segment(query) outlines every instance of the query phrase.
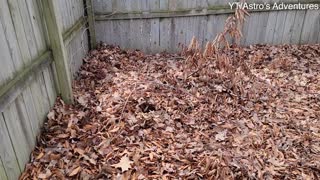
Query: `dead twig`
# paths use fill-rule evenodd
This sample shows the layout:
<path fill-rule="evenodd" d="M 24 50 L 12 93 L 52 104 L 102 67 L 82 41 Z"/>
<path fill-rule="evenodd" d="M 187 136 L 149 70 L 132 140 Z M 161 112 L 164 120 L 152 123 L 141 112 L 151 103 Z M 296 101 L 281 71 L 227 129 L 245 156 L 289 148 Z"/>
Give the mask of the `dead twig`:
<path fill-rule="evenodd" d="M 122 110 L 121 112 L 120 119 L 121 120 L 123 116 L 124 111 L 129 100 L 133 93 L 136 89 L 137 83 L 135 83 L 133 90 L 132 90 L 126 100 Z"/>

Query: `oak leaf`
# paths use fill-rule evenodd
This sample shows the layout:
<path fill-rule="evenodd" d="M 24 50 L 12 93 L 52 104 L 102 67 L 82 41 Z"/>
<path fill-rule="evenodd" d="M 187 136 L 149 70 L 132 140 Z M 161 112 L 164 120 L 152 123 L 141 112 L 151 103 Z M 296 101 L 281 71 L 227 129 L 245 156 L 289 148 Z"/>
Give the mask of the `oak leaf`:
<path fill-rule="evenodd" d="M 129 156 L 123 156 L 120 161 L 119 163 L 111 165 L 113 167 L 117 168 L 121 168 L 122 172 L 124 172 L 130 169 L 131 168 L 131 164 L 134 162 L 132 161 L 127 157 Z"/>

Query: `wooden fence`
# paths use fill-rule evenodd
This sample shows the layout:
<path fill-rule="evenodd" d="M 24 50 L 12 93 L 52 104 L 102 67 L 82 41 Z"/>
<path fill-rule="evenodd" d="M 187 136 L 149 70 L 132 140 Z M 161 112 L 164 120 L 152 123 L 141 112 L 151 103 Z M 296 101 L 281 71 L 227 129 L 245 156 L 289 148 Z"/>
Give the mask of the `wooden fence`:
<path fill-rule="evenodd" d="M 30 158 L 30 153 L 35 145 L 36 139 L 47 113 L 53 105 L 58 94 L 68 103 L 72 103 L 72 91 L 71 87 L 72 77 L 80 66 L 82 59 L 90 47 L 94 47 L 96 40 L 118 45 L 125 48 L 136 49 L 141 49 L 147 52 L 154 52 L 167 51 L 174 52 L 179 50 L 179 44 L 188 44 L 194 35 L 203 43 L 213 39 L 218 32 L 222 30 L 224 22 L 229 14 L 233 12 L 224 0 L 94 0 L 92 5 L 92 0 L 0 0 L 0 58 L 1 62 L 0 71 L 0 179 L 17 179 Z M 320 43 L 320 11 L 310 10 L 281 11 L 269 10 L 253 10 L 243 29 L 244 37 L 241 43 L 245 45 L 260 43 L 278 44 L 283 43 Z M 319 3 L 319 0 L 315 2 L 300 0 L 301 3 Z M 287 3 L 298 2 L 294 0 L 288 0 Z"/>
<path fill-rule="evenodd" d="M 88 38 L 89 30 L 92 31 L 93 27 L 88 28 L 88 24 L 93 25 L 92 20 L 93 15 L 86 16 L 92 12 L 90 0 L 8 0 L 0 0 L 0 58 L 1 62 L 0 71 L 0 179 L 18 179 L 20 174 L 24 169 L 26 164 L 30 159 L 30 154 L 35 145 L 37 136 L 49 110 L 53 105 L 58 94 L 62 96 L 66 102 L 72 102 L 72 95 L 71 86 L 72 76 L 77 70 L 82 62 L 81 60 L 87 52 L 89 47 Z"/>
<path fill-rule="evenodd" d="M 221 31 L 225 21 L 230 14 L 234 12 L 227 3 L 234 0 L 133 0 L 94 0 L 95 25 L 97 41 L 102 41 L 110 44 L 119 45 L 124 48 L 133 49 L 140 49 L 147 52 L 159 52 L 163 51 L 176 52 L 180 50 L 180 44 L 188 45 L 194 35 L 200 41 L 201 45 L 214 39 L 217 33 Z M 246 45 L 262 43 L 276 44 L 289 43 L 293 44 L 316 43 L 320 43 L 320 10 L 287 10 L 263 9 L 261 10 L 250 10 L 251 16 L 247 18 L 243 30 L 244 37 L 241 42 L 242 45 Z M 304 3 L 320 4 L 319 0 L 313 1 L 299 0 L 281 0 L 281 2 L 292 3 Z M 249 0 L 246 2 L 266 2 L 271 4 L 280 1 L 272 0 L 267 1 L 257 0 Z"/>

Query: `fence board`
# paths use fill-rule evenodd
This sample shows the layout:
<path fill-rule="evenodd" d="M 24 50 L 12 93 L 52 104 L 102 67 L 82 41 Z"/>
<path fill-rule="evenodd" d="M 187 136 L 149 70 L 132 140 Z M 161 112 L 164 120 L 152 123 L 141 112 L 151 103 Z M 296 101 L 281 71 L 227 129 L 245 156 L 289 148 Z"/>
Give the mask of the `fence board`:
<path fill-rule="evenodd" d="M 188 45 L 193 36 L 197 37 L 201 46 L 206 45 L 205 41 L 214 39 L 216 34 L 222 30 L 225 21 L 229 15 L 234 13 L 227 3 L 234 0 L 183 0 L 161 1 L 154 0 L 150 1 L 140 0 L 124 0 L 102 1 L 96 0 L 94 3 L 96 19 L 96 31 L 97 41 L 101 41 L 126 48 L 133 49 L 140 49 L 147 52 L 159 52 L 170 49 L 171 52 L 176 52 L 180 49 L 178 45 L 182 40 L 184 45 Z M 307 10 L 300 10 L 294 11 L 282 10 L 278 11 L 272 10 L 253 10 L 248 18 L 243 28 L 244 39 L 239 42 L 243 45 L 267 43 L 272 44 L 289 43 L 292 41 L 295 43 L 300 43 L 300 38 L 303 22 L 307 20 L 301 17 L 307 11 L 313 14 L 311 22 L 305 23 L 313 29 L 309 32 L 303 31 L 302 40 L 313 43 L 319 42 L 318 38 L 319 34 L 316 28 L 320 27 L 318 19 L 320 18 L 319 11 Z M 151 38 L 157 35 L 160 35 L 158 48 L 151 43 Z M 279 0 L 268 0 L 269 3 L 279 2 Z M 129 45 L 124 44 L 124 38 L 128 40 Z M 298 0 L 290 1 L 286 0 L 287 3 L 297 2 Z M 300 1 L 305 4 L 308 1 Z M 107 6 L 111 8 L 101 8 Z M 124 25 L 125 21 L 129 25 Z M 258 1 L 249 1 L 253 3 Z"/>
<path fill-rule="evenodd" d="M 295 20 L 293 30 L 291 37 L 291 39 L 290 43 L 299 43 L 300 41 L 300 36 L 302 32 L 302 29 L 304 24 L 306 12 L 304 11 L 297 11 L 295 18 Z"/>
<path fill-rule="evenodd" d="M 159 34 L 160 38 L 160 51 L 168 51 L 170 46 L 170 39 L 171 41 L 170 34 L 170 30 L 172 27 L 172 23 L 171 19 L 160 19 L 160 30 Z M 132 44 L 132 47 L 134 47 L 134 44 Z"/>
<path fill-rule="evenodd" d="M 52 107 L 54 105 L 57 95 L 55 88 L 54 81 L 54 79 L 51 69 L 50 65 L 49 67 L 46 67 L 43 71 L 44 79 L 47 92 L 49 99 L 50 107 Z"/>
<path fill-rule="evenodd" d="M 275 28 L 277 21 L 277 16 L 278 12 L 270 12 L 268 19 L 266 32 L 265 39 L 264 41 L 269 44 L 272 44 L 273 40 L 274 32 L 275 32 Z"/>
<path fill-rule="evenodd" d="M 62 27 L 62 30 L 61 31 L 65 32 L 67 25 L 67 19 L 68 17 L 66 9 L 65 11 L 67 1 L 63 0 L 59 0 L 55 1 L 55 2 L 59 10 L 59 13 L 57 14 L 58 22 L 60 23 L 60 27 Z"/>
<path fill-rule="evenodd" d="M 11 57 L 8 45 L 7 46 L 6 38 L 5 36 L 3 27 L 1 21 L 0 24 L 0 56 L 1 62 L 3 69 L 1 69 L 0 74 L 0 85 L 2 85 L 8 80 L 12 77 L 14 70 L 14 66 L 12 60 L 11 62 Z"/>
<path fill-rule="evenodd" d="M 18 1 L 19 11 L 20 9 L 20 14 L 22 19 L 22 23 L 24 27 L 24 30 L 26 34 L 26 38 L 28 43 L 28 47 L 30 54 L 29 61 L 34 58 L 38 56 L 36 40 L 32 25 L 27 6 L 26 1 Z"/>
<path fill-rule="evenodd" d="M 159 5 L 160 3 L 160 10 L 164 10 L 168 9 L 169 4 L 169 0 L 158 0 L 160 1 Z"/>
<path fill-rule="evenodd" d="M 66 5 L 63 10 L 64 11 L 66 12 L 66 17 L 64 17 L 66 20 L 66 26 L 64 27 L 62 32 L 63 32 L 70 27 L 72 23 L 70 11 L 69 12 L 70 6 L 70 0 L 66 1 L 65 0 L 65 5 Z"/>
<path fill-rule="evenodd" d="M 159 34 L 160 32 L 159 28 L 160 24 L 159 26 L 160 20 L 158 19 L 154 19 L 149 23 L 151 23 L 150 32 L 151 30 L 150 41 L 151 39 L 150 46 L 151 52 L 155 52 L 159 47 L 160 38 Z M 124 37 L 128 37 L 128 33 L 124 28 L 124 30 L 125 32 L 122 33 L 126 36 Z M 126 21 L 123 23 L 128 24 Z M 125 25 L 125 28 L 129 28 L 131 27 L 126 27 Z"/>
<path fill-rule="evenodd" d="M 212 38 L 216 36 L 217 32 L 218 22 L 217 16 L 208 16 L 208 21 L 206 35 L 205 40 L 207 41 L 211 41 L 212 43 Z"/>
<path fill-rule="evenodd" d="M 9 9 L 8 2 L 3 0 L 0 0 L 0 5 L 1 3 L 0 10 L 0 16 L 2 23 L 2 25 L 4 29 L 4 33 L 6 37 L 8 46 L 9 47 L 9 51 L 11 55 L 11 58 L 13 62 L 15 69 L 21 69 L 23 65 L 23 60 L 22 60 L 18 44 L 17 39 L 12 21 L 11 15 Z"/>
<path fill-rule="evenodd" d="M 28 43 L 26 37 L 27 36 L 24 29 L 22 20 L 19 8 L 19 6 L 16 0 L 8 0 L 9 7 L 13 23 L 19 47 L 22 57 L 23 63 L 26 64 L 31 61 L 30 54 L 28 47 Z"/>
<path fill-rule="evenodd" d="M 112 0 L 95 0 L 93 4 L 93 6 L 95 10 L 96 14 L 97 13 L 112 12 Z"/>
<path fill-rule="evenodd" d="M 88 29 L 84 27 L 83 27 L 77 32 L 76 32 L 74 37 L 66 46 L 68 58 L 69 68 L 70 66 L 70 71 L 72 75 L 76 75 L 76 73 L 82 64 L 82 58 L 87 54 L 85 53 L 89 50 L 88 37 Z"/>
<path fill-rule="evenodd" d="M 37 55 L 39 55 L 39 52 L 44 51 L 46 48 L 46 44 L 44 36 L 42 30 L 42 25 L 39 13 L 38 11 L 39 11 L 36 1 L 37 0 L 28 0 L 27 3 L 28 10 L 32 26 L 34 34 L 37 47 L 38 51 Z"/>
<path fill-rule="evenodd" d="M 36 110 L 37 114 L 37 119 L 38 127 L 41 127 L 42 125 L 42 120 L 44 117 L 45 111 L 43 105 L 42 107 L 42 102 L 41 92 L 40 88 L 35 80 L 30 83 L 30 87 L 31 93 Z M 35 127 L 37 127 L 36 125 Z"/>
<path fill-rule="evenodd" d="M 313 11 L 314 22 L 312 29 L 312 30 L 309 36 L 309 40 L 306 42 L 316 43 L 320 42 L 320 41 L 317 41 L 317 38 L 320 31 L 319 32 L 320 26 L 320 12 L 319 10 L 317 11 Z"/>
<path fill-rule="evenodd" d="M 2 162 L 1 155 L 0 158 L 0 179 L 3 180 L 7 180 L 7 176 L 5 171 L 4 166 Z"/>
<path fill-rule="evenodd" d="M 21 118 L 25 118 L 19 114 L 17 109 L 16 102 L 11 104 L 10 104 L 7 109 L 3 112 L 5 121 L 12 143 L 13 146 L 16 153 L 16 156 L 21 170 L 24 170 L 25 165 L 29 160 L 29 155 L 31 152 L 31 146 L 29 145 L 30 141 L 26 135 L 28 131 L 27 127 L 29 127 L 28 123 L 27 125 L 25 119 L 19 119 Z"/>
<path fill-rule="evenodd" d="M 29 102 L 25 102 L 22 95 L 19 95 L 16 99 L 15 103 L 16 103 L 17 114 L 21 124 L 23 128 L 23 133 L 27 140 L 28 145 L 29 146 L 24 148 L 30 148 L 30 153 L 35 145 L 36 133 L 36 131 L 32 128 L 31 124 L 32 118 L 31 120 L 27 112 L 26 106 L 29 106 Z M 16 121 L 18 120 L 17 118 Z"/>
<path fill-rule="evenodd" d="M 286 20 L 284 24 L 284 29 L 283 31 L 281 43 L 286 43 L 290 42 L 291 35 L 293 30 L 294 25 L 294 21 L 295 17 L 297 11 L 288 11 L 287 14 Z"/>
<path fill-rule="evenodd" d="M 247 32 L 245 36 L 247 38 L 243 39 L 245 40 L 244 44 L 247 45 L 252 44 L 254 42 L 257 29 L 255 28 L 257 24 L 255 23 L 259 22 L 257 20 L 258 16 L 259 15 L 255 14 L 251 16 L 250 19 L 246 25 L 247 26 L 249 26 L 245 29 L 248 30 L 245 32 Z"/>
<path fill-rule="evenodd" d="M 300 43 L 304 44 L 309 42 L 313 40 L 311 39 L 314 38 L 314 31 L 320 31 L 318 30 L 320 29 L 316 30 L 314 28 L 317 23 L 317 20 L 319 20 L 319 11 L 307 11 L 305 17 L 305 19 L 301 34 L 300 39 Z"/>
<path fill-rule="evenodd" d="M 2 145 L 0 149 L 0 156 L 3 163 L 4 168 L 6 172 L 8 179 L 18 179 L 20 172 L 21 172 L 20 169 L 18 162 L 16 158 L 16 155 L 12 145 L 8 131 L 4 118 L 3 113 L 0 113 L 0 144 Z"/>
<path fill-rule="evenodd" d="M 45 119 L 45 115 L 49 112 L 50 108 L 50 104 L 49 97 L 47 93 L 46 86 L 44 79 L 44 76 L 42 71 L 40 71 L 36 76 L 37 81 L 38 85 L 39 87 L 40 85 L 41 95 L 41 105 L 42 105 L 44 109 L 44 113 L 42 118 L 40 119 L 41 121 L 41 126 L 42 126 Z"/>
<path fill-rule="evenodd" d="M 287 16 L 285 15 L 287 14 L 286 11 L 281 11 L 277 12 L 277 18 L 275 27 L 274 32 L 272 43 L 273 44 L 280 44 L 281 42 L 284 29 L 284 26 L 286 19 Z"/>
<path fill-rule="evenodd" d="M 320 42 L 320 32 L 319 30 L 318 35 L 317 42 Z M 320 25 L 320 19 L 319 21 L 319 27 Z M 320 30 L 320 27 L 319 28 Z"/>
<path fill-rule="evenodd" d="M 32 130 L 35 135 L 38 135 L 40 131 L 40 124 L 38 120 L 39 116 L 38 115 L 40 114 L 36 108 L 35 102 L 32 96 L 32 93 L 30 87 L 27 87 L 22 94 L 22 95 L 24 102 L 27 102 L 26 107 L 29 119 L 30 119 L 30 123 L 31 127 Z"/>
<path fill-rule="evenodd" d="M 86 0 L 86 4 L 88 19 L 88 24 L 90 39 L 90 48 L 95 48 L 96 46 L 96 39 L 94 23 L 95 19 L 94 21 L 94 14 L 92 6 L 92 0 Z"/>
<path fill-rule="evenodd" d="M 49 0 L 44 0 L 44 8 L 45 18 L 47 23 L 51 45 L 56 66 L 58 73 L 57 72 L 62 97 L 66 103 L 72 103 L 73 101 L 71 82 L 71 78 L 68 65 L 67 55 L 65 49 L 61 32 L 61 28 L 58 22 L 57 23 L 57 18 L 56 14 L 57 12 L 53 2 Z"/>

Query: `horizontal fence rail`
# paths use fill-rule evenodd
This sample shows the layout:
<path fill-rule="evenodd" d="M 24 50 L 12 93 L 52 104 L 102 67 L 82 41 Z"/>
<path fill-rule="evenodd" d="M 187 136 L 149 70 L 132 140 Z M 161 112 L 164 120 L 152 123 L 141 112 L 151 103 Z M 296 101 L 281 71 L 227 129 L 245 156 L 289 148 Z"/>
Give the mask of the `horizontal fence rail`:
<path fill-rule="evenodd" d="M 4 108 L 15 99 L 21 93 L 21 89 L 24 89 L 22 88 L 17 88 L 20 87 L 25 87 L 26 83 L 28 82 L 27 79 L 32 76 L 31 75 L 39 70 L 41 66 L 48 66 L 52 61 L 53 60 L 51 51 L 47 51 L 43 53 L 40 56 L 35 59 L 31 61 L 30 65 L 27 66 L 19 72 L 17 72 L 15 77 L 10 81 L 6 84 L 1 86 L 0 89 L 0 111 L 3 111 Z"/>

